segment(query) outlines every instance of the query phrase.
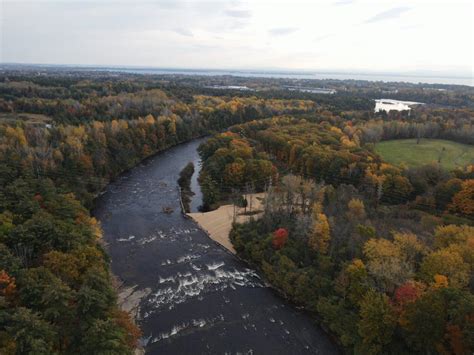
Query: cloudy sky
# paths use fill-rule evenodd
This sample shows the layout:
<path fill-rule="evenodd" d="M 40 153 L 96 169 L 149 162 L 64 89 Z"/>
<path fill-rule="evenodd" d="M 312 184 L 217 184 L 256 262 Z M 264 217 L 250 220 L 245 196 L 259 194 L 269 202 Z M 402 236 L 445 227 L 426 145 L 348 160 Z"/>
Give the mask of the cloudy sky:
<path fill-rule="evenodd" d="M 0 61 L 5 62 L 170 67 L 177 68 L 304 69 L 352 71 L 438 71 L 455 74 L 472 75 L 474 56 L 473 1 L 457 0 L 429 1 L 423 0 L 395 1 L 374 0 L 280 1 L 255 0 L 247 2 L 227 0 L 215 1 L 111 1 L 107 0 L 85 1 L 62 0 L 50 1 L 0 0 L 1 42 Z"/>

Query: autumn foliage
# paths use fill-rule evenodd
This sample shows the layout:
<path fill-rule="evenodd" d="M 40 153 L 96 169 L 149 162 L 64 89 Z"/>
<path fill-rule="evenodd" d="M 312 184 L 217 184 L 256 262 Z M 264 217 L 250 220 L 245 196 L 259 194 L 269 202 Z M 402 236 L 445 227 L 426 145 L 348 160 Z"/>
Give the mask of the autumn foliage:
<path fill-rule="evenodd" d="M 131 319 L 130 314 L 122 310 L 117 310 L 114 315 L 115 317 L 115 321 L 120 327 L 126 331 L 126 341 L 128 346 L 132 349 L 138 346 L 139 339 L 142 335 L 141 331 L 138 327 Z"/>
<path fill-rule="evenodd" d="M 126 354 L 133 351 L 140 333 L 127 314 L 118 310 L 107 261 L 100 243 L 100 228 L 88 211 L 96 194 L 112 179 L 150 155 L 210 132 L 229 130 L 208 139 L 198 148 L 203 162 L 200 179 L 205 206 L 212 208 L 236 195 L 267 191 L 263 216 L 248 223 L 234 225 L 231 238 L 239 255 L 260 267 L 268 280 L 295 302 L 310 309 L 341 340 L 342 352 L 364 354 L 447 353 L 469 354 L 473 353 L 474 299 L 472 292 L 474 229 L 468 226 L 474 215 L 474 165 L 446 172 L 436 164 L 409 169 L 388 164 L 372 148 L 383 139 L 422 138 L 447 139 L 474 145 L 472 93 L 458 86 L 436 91 L 427 85 L 371 84 L 325 81 L 323 85 L 338 86 L 344 95 L 315 95 L 287 90 L 256 90 L 250 94 L 205 96 L 201 84 L 180 86 L 188 79 L 181 78 L 179 86 L 147 78 L 137 79 L 68 77 L 3 73 L 0 82 L 0 110 L 4 118 L 0 123 L 0 293 L 0 353 L 43 354 Z M 373 113 L 373 98 L 382 92 L 436 105 L 419 105 L 408 112 Z M 14 120 L 16 115 L 44 115 L 45 121 Z M 273 91 L 286 98 L 270 98 Z"/>
<path fill-rule="evenodd" d="M 273 235 L 272 244 L 274 248 L 278 250 L 282 248 L 286 243 L 288 239 L 288 234 L 289 236 L 288 230 L 284 228 L 278 228 L 278 229 L 274 231 Z"/>
<path fill-rule="evenodd" d="M 395 290 L 394 295 L 394 301 L 399 305 L 403 306 L 408 303 L 416 301 L 422 293 L 424 288 L 423 284 L 412 281 L 409 281 L 404 284 L 400 286 Z"/>
<path fill-rule="evenodd" d="M 232 238 L 238 254 L 260 265 L 268 280 L 294 301 L 318 312 L 327 326 L 335 332 L 348 353 L 375 354 L 421 353 L 462 354 L 471 353 L 474 346 L 471 335 L 474 324 L 474 298 L 471 285 L 474 249 L 474 228 L 467 223 L 473 212 L 474 189 L 472 168 L 465 168 L 449 173 L 436 166 L 408 169 L 383 162 L 363 146 L 364 134 L 355 125 L 312 123 L 294 118 L 281 117 L 239 126 L 239 130 L 258 142 L 255 146 L 260 147 L 275 160 L 291 167 L 292 173 L 284 176 L 266 193 L 266 210 L 261 220 L 233 227 Z M 272 232 L 272 247 L 264 244 L 260 235 Z M 408 125 L 397 122 L 392 124 L 402 130 Z M 383 123 L 373 122 L 375 134 Z M 291 243 L 286 243 L 287 234 L 291 234 Z"/>
<path fill-rule="evenodd" d="M 13 301 L 15 297 L 16 291 L 16 289 L 15 278 L 9 276 L 5 270 L 0 270 L 0 296 L 4 296 L 7 301 Z"/>
<path fill-rule="evenodd" d="M 452 203 L 450 207 L 453 210 L 469 216 L 474 217 L 474 179 L 470 179 L 463 182 L 461 186 L 461 190 L 453 197 Z"/>

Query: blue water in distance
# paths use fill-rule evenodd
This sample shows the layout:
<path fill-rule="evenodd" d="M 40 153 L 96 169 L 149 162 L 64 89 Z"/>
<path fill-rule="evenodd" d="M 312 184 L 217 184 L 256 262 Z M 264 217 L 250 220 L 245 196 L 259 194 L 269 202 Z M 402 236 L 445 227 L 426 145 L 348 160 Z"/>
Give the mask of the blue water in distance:
<path fill-rule="evenodd" d="M 217 76 L 230 76 L 256 78 L 277 78 L 300 79 L 314 79 L 321 80 L 326 79 L 349 80 L 360 80 L 373 81 L 396 82 L 421 83 L 432 84 L 446 84 L 474 86 L 474 80 L 472 76 L 452 76 L 425 75 L 389 73 L 361 73 L 339 72 L 303 72 L 281 71 L 223 70 L 173 69 L 151 68 L 104 67 L 95 69 L 100 70 L 113 71 L 140 74 L 148 74 L 167 75 L 165 74 L 186 75 Z"/>

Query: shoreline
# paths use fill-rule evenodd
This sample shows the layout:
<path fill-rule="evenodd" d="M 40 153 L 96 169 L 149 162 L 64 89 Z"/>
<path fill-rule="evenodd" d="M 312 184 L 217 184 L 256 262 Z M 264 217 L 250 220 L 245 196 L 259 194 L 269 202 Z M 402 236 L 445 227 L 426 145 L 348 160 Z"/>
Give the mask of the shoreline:
<path fill-rule="evenodd" d="M 235 255 L 236 251 L 229 237 L 229 234 L 232 228 L 233 222 L 242 223 L 246 222 L 253 218 L 257 218 L 262 214 L 260 213 L 252 215 L 245 215 L 245 208 L 237 207 L 232 204 L 224 205 L 215 210 L 207 212 L 203 212 L 183 213 L 188 217 L 194 220 L 199 226 L 210 238 L 230 252 Z M 262 207 L 262 200 L 265 196 L 265 193 L 257 193 L 255 194 L 250 194 L 245 196 L 249 205 L 252 205 L 254 209 L 260 211 Z"/>
<path fill-rule="evenodd" d="M 234 205 L 230 204 L 221 206 L 216 210 L 207 212 L 187 213 L 182 210 L 183 216 L 191 219 L 196 222 L 203 232 L 220 247 L 235 257 L 239 260 L 255 270 L 264 283 L 266 287 L 298 310 L 310 315 L 314 318 L 315 325 L 320 328 L 323 332 L 329 336 L 331 340 L 338 348 L 338 353 L 344 353 L 344 348 L 339 339 L 328 327 L 323 324 L 322 320 L 317 313 L 309 310 L 303 305 L 297 303 L 287 296 L 284 291 L 271 283 L 266 279 L 265 274 L 261 269 L 250 260 L 242 258 L 235 250 L 229 236 L 233 221 L 233 213 Z M 260 210 L 263 206 L 262 201 L 267 193 L 258 193 L 245 196 L 248 202 L 252 197 L 255 210 Z M 255 215 L 250 216 L 239 214 L 243 212 L 245 208 L 237 208 L 237 213 L 236 222 L 241 223 L 248 222 L 250 218 L 259 217 L 263 214 L 263 211 Z M 222 228 L 213 228 L 214 221 L 220 216 L 221 218 L 228 216 L 220 226 Z"/>
<path fill-rule="evenodd" d="M 152 292 L 150 288 L 141 289 L 137 289 L 138 285 L 130 286 L 125 286 L 123 282 L 119 278 L 116 274 L 111 274 L 115 291 L 117 295 L 117 304 L 121 310 L 127 312 L 136 326 L 140 328 L 138 324 L 139 308 L 140 302 Z M 142 336 L 139 338 L 139 342 L 137 346 L 134 350 L 133 355 L 145 355 L 145 350 L 141 340 Z"/>

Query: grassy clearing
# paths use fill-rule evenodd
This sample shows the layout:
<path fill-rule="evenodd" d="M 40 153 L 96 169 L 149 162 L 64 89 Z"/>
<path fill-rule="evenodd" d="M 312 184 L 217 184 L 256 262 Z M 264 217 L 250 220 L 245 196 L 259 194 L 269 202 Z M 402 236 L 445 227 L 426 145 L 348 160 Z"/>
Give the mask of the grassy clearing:
<path fill-rule="evenodd" d="M 440 163 L 443 168 L 450 170 L 470 164 L 474 164 L 474 146 L 462 144 L 446 140 L 430 139 L 421 139 L 418 145 L 416 139 L 402 139 L 396 140 L 384 141 L 376 144 L 375 150 L 384 160 L 395 165 L 399 165 L 403 163 L 410 167 L 414 167 L 434 163 Z"/>

